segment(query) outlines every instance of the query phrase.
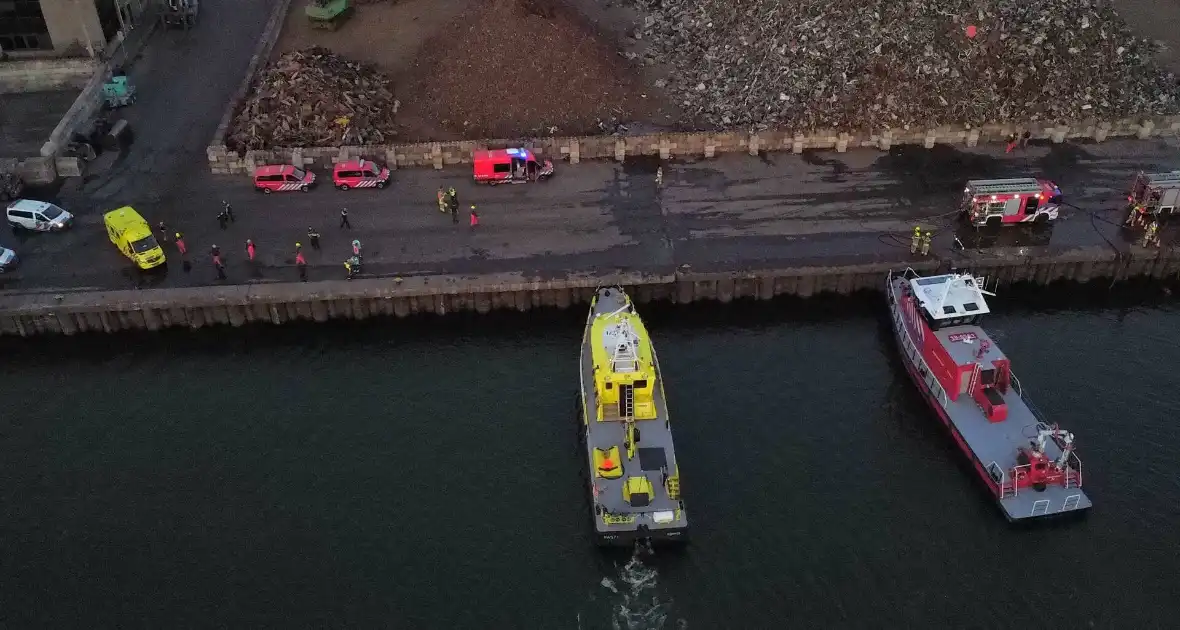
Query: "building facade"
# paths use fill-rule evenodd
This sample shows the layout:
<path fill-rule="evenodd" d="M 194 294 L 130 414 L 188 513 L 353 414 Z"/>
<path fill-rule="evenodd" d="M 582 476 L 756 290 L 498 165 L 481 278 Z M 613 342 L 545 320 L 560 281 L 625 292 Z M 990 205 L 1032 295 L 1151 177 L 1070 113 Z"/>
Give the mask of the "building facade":
<path fill-rule="evenodd" d="M 45 57 L 93 57 L 99 55 L 116 34 L 141 13 L 148 0 L 0 0 L 0 54 L 9 59 Z"/>

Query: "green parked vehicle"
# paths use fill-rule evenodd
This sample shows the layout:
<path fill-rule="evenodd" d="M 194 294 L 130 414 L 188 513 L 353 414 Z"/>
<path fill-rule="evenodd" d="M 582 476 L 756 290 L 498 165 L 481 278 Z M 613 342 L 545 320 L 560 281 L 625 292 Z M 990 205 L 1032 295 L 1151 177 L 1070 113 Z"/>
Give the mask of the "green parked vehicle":
<path fill-rule="evenodd" d="M 305 13 L 312 27 L 327 30 L 335 30 L 350 16 L 352 9 L 351 2 L 347 0 L 310 0 L 306 6 Z"/>
<path fill-rule="evenodd" d="M 132 104 L 136 101 L 136 91 L 135 86 L 131 84 L 124 72 L 120 69 L 115 69 L 111 77 L 103 86 L 104 105 L 108 109 L 113 109 Z"/>

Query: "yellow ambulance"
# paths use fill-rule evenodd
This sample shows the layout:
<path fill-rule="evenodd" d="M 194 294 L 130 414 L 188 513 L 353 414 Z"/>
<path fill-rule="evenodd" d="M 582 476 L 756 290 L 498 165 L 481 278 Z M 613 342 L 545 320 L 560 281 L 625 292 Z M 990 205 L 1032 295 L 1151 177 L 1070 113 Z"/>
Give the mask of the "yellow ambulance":
<path fill-rule="evenodd" d="M 127 206 L 109 212 L 104 215 L 104 223 L 111 241 L 119 250 L 140 268 L 146 270 L 155 268 L 165 264 L 165 256 L 148 223 L 132 208 Z"/>

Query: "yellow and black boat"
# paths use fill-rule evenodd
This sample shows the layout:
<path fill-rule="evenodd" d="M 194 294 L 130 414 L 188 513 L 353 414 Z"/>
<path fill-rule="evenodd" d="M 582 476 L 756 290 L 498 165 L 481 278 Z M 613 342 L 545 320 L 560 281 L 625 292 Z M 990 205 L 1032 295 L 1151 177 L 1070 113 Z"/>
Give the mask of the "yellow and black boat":
<path fill-rule="evenodd" d="M 651 340 L 629 297 L 619 288 L 599 288 L 591 303 L 580 356 L 581 395 L 580 404 L 581 435 L 588 466 L 595 539 L 599 545 L 629 545 L 640 539 L 654 543 L 682 541 L 687 539 L 687 516 L 681 496 L 679 475 L 659 366 Z"/>

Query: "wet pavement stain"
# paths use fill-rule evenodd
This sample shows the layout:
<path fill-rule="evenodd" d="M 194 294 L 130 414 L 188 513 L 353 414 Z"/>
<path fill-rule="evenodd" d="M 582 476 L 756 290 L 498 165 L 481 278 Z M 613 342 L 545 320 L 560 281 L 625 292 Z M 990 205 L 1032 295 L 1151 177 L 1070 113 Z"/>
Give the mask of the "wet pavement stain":
<path fill-rule="evenodd" d="M 665 186 L 672 184 L 686 184 L 693 187 L 702 188 L 714 193 L 724 193 L 733 182 L 720 170 L 706 167 L 677 169 L 673 172 L 665 171 Z"/>
<path fill-rule="evenodd" d="M 643 175 L 645 174 L 654 176 L 658 169 L 664 165 L 662 160 L 657 156 L 654 155 L 650 156 L 644 155 L 642 156 L 630 156 L 626 157 L 622 164 L 623 172 L 629 175 Z"/>
<path fill-rule="evenodd" d="M 802 158 L 805 163 L 816 166 L 825 166 L 832 169 L 830 174 L 821 177 L 821 180 L 828 183 L 843 183 L 847 181 L 848 167 L 843 161 L 823 157 L 820 151 L 814 150 L 804 150 L 801 155 Z"/>
<path fill-rule="evenodd" d="M 1004 161 L 990 156 L 963 152 L 948 145 L 939 144 L 930 150 L 918 145 L 894 146 L 886 154 L 875 161 L 876 168 L 897 178 L 902 184 L 905 193 L 914 196 L 935 193 L 951 193 L 961 190 L 965 182 L 970 179 L 1002 177 L 1008 168 Z"/>
<path fill-rule="evenodd" d="M 1025 225 L 990 227 L 975 227 L 965 220 L 957 220 L 955 227 L 955 236 L 966 248 L 975 250 L 1002 247 L 1026 247 L 1049 246 L 1053 232 L 1053 225 Z"/>
<path fill-rule="evenodd" d="M 1081 147 L 1073 143 L 1048 144 L 1048 154 L 1037 162 L 1038 172 L 1034 175 L 1041 175 L 1052 178 L 1059 177 L 1066 174 L 1076 175 L 1088 171 L 1084 166 L 1094 160 L 1093 156 Z"/>

